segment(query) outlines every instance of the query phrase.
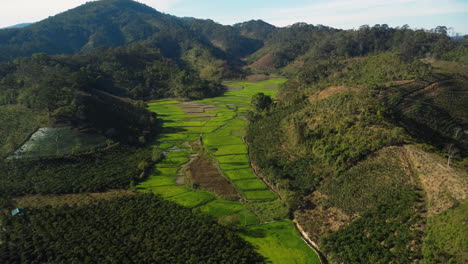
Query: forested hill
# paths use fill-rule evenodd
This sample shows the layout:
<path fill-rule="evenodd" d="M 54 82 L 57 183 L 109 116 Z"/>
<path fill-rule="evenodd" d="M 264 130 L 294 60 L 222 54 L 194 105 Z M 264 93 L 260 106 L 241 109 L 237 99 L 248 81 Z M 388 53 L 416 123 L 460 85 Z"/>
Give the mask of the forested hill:
<path fill-rule="evenodd" d="M 446 27 L 442 26 L 430 30 L 420 29 L 412 29 L 407 25 L 400 27 L 392 28 L 385 24 L 372 26 L 364 25 L 357 30 L 340 30 L 321 25 L 313 25 L 302 23 L 297 23 L 291 26 L 279 29 L 265 39 L 264 46 L 249 57 L 250 68 L 255 71 L 266 72 L 274 70 L 282 70 L 283 74 L 295 75 L 300 68 L 315 61 L 325 60 L 332 58 L 364 56 L 384 52 L 398 52 L 406 57 L 427 58 L 432 58 L 448 60 L 468 61 L 468 54 L 465 48 L 468 42 L 467 37 L 455 40 L 448 36 Z"/>
<path fill-rule="evenodd" d="M 383 52 L 378 54 L 349 58 L 331 57 L 325 60 L 305 62 L 295 74 L 280 90 L 277 103 L 259 96 L 252 99 L 255 111 L 251 113 L 247 137 L 252 162 L 260 167 L 267 179 L 278 188 L 292 191 L 301 197 L 296 205 L 295 217 L 332 263 L 466 263 L 466 241 L 454 239 L 466 230 L 466 207 L 468 195 L 468 180 L 466 172 L 468 161 L 468 140 L 466 136 L 468 104 L 468 71 L 465 63 L 420 59 L 396 52 Z"/>
<path fill-rule="evenodd" d="M 223 26 L 211 20 L 205 20 L 190 18 L 180 18 L 159 12 L 143 4 L 130 0 L 102 0 L 88 3 L 21 29 L 8 29 L 0 30 L 0 60 L 9 60 L 16 57 L 29 56 L 35 53 L 60 54 L 71 54 L 81 51 L 87 51 L 100 47 L 115 47 L 143 41 L 151 47 L 160 50 L 163 56 L 179 61 L 183 61 L 200 70 L 205 77 L 216 78 L 225 77 L 233 73 L 228 70 L 236 66 L 239 58 L 250 54 L 263 46 L 263 39 L 274 27 L 266 23 L 256 23 L 252 22 L 235 26 Z"/>

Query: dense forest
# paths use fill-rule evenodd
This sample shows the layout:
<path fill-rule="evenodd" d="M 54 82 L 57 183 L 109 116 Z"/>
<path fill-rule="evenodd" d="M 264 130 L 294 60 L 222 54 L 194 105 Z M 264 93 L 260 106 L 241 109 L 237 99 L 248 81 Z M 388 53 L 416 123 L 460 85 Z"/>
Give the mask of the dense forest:
<path fill-rule="evenodd" d="M 4 231 L 0 235 L 0 262 L 5 263 L 43 263 L 47 262 L 62 263 L 198 263 L 264 263 L 263 258 L 253 250 L 252 246 L 225 228 L 214 223 L 210 218 L 195 214 L 191 210 L 163 200 L 151 194 L 119 198 L 81 206 L 64 206 L 56 208 L 48 207 L 27 210 L 23 215 L 14 217 L 1 213 L 1 221 Z"/>

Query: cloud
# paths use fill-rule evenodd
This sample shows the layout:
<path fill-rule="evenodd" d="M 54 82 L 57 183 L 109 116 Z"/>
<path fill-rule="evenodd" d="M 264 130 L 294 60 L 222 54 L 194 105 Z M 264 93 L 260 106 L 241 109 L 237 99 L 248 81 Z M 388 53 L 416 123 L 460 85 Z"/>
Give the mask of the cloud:
<path fill-rule="evenodd" d="M 14 0 L 12 1 L 2 1 L 0 11 L 0 27 L 8 26 L 19 23 L 30 22 L 36 22 L 38 21 L 73 8 L 89 1 L 90 0 L 45 0 L 41 1 L 21 0 Z"/>
<path fill-rule="evenodd" d="M 276 9 L 266 8 L 259 11 L 264 14 L 268 14 L 265 17 L 269 22 L 280 26 L 284 26 L 292 24 L 296 22 L 303 22 L 336 26 L 346 26 L 351 27 L 370 23 L 370 21 L 379 21 L 384 24 L 386 20 L 402 17 L 413 17 L 433 15 L 440 15 L 464 12 L 468 12 L 468 3 L 454 0 L 395 0 L 391 1 L 383 0 L 334 0 L 336 1 L 324 2 L 298 7 Z"/>

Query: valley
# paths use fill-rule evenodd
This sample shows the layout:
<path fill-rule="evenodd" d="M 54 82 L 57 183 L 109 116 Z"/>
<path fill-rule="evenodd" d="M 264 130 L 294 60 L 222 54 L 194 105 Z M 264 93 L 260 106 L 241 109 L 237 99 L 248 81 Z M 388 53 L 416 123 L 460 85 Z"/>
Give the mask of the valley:
<path fill-rule="evenodd" d="M 228 90 L 223 96 L 188 102 L 183 102 L 167 99 L 149 103 L 149 109 L 158 113 L 163 120 L 163 130 L 153 148 L 162 153 L 162 161 L 156 164 L 152 176 L 135 186 L 138 191 L 151 192 L 164 198 L 212 217 L 222 224 L 235 227 L 243 238 L 252 243 L 265 258 L 272 263 L 320 263 L 318 256 L 303 242 L 291 221 L 287 219 L 288 205 L 279 199 L 253 172 L 250 166 L 247 147 L 243 140 L 247 123 L 246 117 L 247 111 L 251 109 L 250 97 L 261 92 L 274 97 L 280 85 L 287 80 L 278 78 L 257 82 L 236 82 L 228 83 Z"/>
<path fill-rule="evenodd" d="M 258 19 L 227 25 L 208 19 L 175 16 L 135 0 L 97 0 L 77 7 L 25 26 L 0 29 L 0 263 L 60 263 L 271 264 L 379 264 L 396 263 L 409 264 L 468 263 L 467 205 L 468 185 L 468 36 L 455 35 L 450 25 L 421 28 L 414 25 L 390 26 L 386 24 L 364 25 L 349 30 L 320 25 L 320 16 L 313 16 L 314 24 L 299 22 L 286 26 L 277 26 Z M 209 8 L 221 18 L 218 8 Z M 338 0 L 336 8 L 347 3 Z M 174 4 L 174 9 L 188 3 Z M 285 0 L 284 8 L 293 4 Z"/>

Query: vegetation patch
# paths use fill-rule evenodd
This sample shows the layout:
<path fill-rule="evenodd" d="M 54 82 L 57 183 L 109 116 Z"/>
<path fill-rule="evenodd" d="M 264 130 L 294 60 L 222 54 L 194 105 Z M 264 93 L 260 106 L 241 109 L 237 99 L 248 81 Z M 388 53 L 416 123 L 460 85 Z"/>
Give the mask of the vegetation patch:
<path fill-rule="evenodd" d="M 169 199 L 168 200 L 172 201 L 180 205 L 191 208 L 195 207 L 208 202 L 215 199 L 214 195 L 208 192 L 197 191 L 195 192 L 189 192 L 178 195 L 173 197 Z"/>
<path fill-rule="evenodd" d="M 176 177 L 172 176 L 150 176 L 144 181 L 140 183 L 135 187 L 140 188 L 146 188 L 151 187 L 162 186 L 175 185 L 176 183 Z"/>
<path fill-rule="evenodd" d="M 39 128 L 39 126 L 46 122 L 46 117 L 45 113 L 14 106 L 4 106 L 0 104 L 0 157 L 3 157 L 16 149 L 21 144 L 35 131 Z"/>
<path fill-rule="evenodd" d="M 244 191 L 247 190 L 261 190 L 268 189 L 268 186 L 266 185 L 262 182 L 257 179 L 246 179 L 244 180 L 238 180 L 233 182 L 235 186 L 239 189 Z"/>
<path fill-rule="evenodd" d="M 193 213 L 190 209 L 165 201 L 150 194 L 126 197 L 79 206 L 64 206 L 56 208 L 47 207 L 37 208 L 27 208 L 23 216 L 12 216 L 8 213 L 0 213 L 1 224 L 0 241 L 9 241 L 9 243 L 0 243 L 0 263 L 34 262 L 77 263 L 85 262 L 90 263 L 120 262 L 131 263 L 220 263 L 228 262 L 241 263 L 264 263 L 263 258 L 255 252 L 252 246 L 227 229 L 217 224 L 209 218 Z"/>
<path fill-rule="evenodd" d="M 136 195 L 136 193 L 131 191 L 121 190 L 112 190 L 110 191 L 95 193 L 71 194 L 59 195 L 29 195 L 17 197 L 12 198 L 12 202 L 15 207 L 20 208 L 38 208 L 46 206 L 56 207 L 60 207 L 64 205 L 73 206 L 83 205 L 88 204 L 93 204 L 98 202 L 102 200 L 108 200 L 120 197 L 127 196 Z"/>
<path fill-rule="evenodd" d="M 190 191 L 191 190 L 184 186 L 160 186 L 158 187 L 153 187 L 149 188 L 154 194 L 159 195 L 165 198 L 167 198 L 175 196 L 180 194 L 185 193 Z"/>
<path fill-rule="evenodd" d="M 272 200 L 277 199 L 277 197 L 275 193 L 274 193 L 270 190 L 257 190 L 255 191 L 244 191 L 242 192 L 247 199 L 250 200 Z"/>
<path fill-rule="evenodd" d="M 424 240 L 423 248 L 424 258 L 427 263 L 465 263 L 468 261 L 468 257 L 466 254 L 466 248 L 468 248 L 468 225 L 467 221 L 468 209 L 468 202 L 466 201 L 455 207 L 450 209 L 428 219 L 427 234 Z"/>
<path fill-rule="evenodd" d="M 250 168 L 246 168 L 244 169 L 235 169 L 225 170 L 224 173 L 227 177 L 233 181 L 249 179 L 256 179 L 256 176 L 255 176 Z M 232 165 L 230 164 L 221 164 L 221 168 L 222 167 L 225 165 Z"/>
<path fill-rule="evenodd" d="M 216 218 L 222 216 L 229 215 L 240 211 L 244 208 L 243 204 L 239 202 L 220 200 L 215 200 L 204 205 L 199 208 L 200 212 L 207 214 Z"/>
<path fill-rule="evenodd" d="M 294 263 L 315 264 L 319 264 L 321 263 L 318 257 L 300 237 L 297 232 L 292 222 L 288 220 L 276 222 L 246 228 L 240 231 L 239 230 L 239 235 L 251 243 L 257 246 L 257 251 L 264 256 L 268 256 L 267 261 L 271 261 L 273 263 L 279 263 L 290 264 Z"/>
<path fill-rule="evenodd" d="M 17 196 L 27 194 L 62 194 L 105 191 L 112 189 L 127 189 L 132 181 L 135 182 L 142 180 L 151 166 L 151 148 L 139 148 L 119 145 L 112 148 L 92 153 L 73 156 L 55 159 L 44 159 L 36 160 L 22 159 L 0 160 L 0 197 Z"/>

